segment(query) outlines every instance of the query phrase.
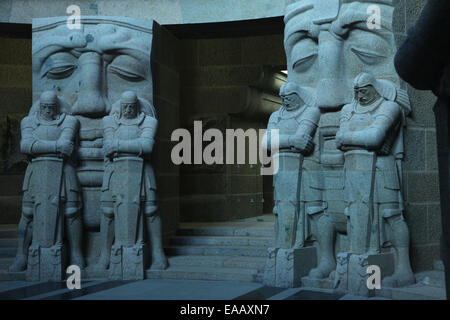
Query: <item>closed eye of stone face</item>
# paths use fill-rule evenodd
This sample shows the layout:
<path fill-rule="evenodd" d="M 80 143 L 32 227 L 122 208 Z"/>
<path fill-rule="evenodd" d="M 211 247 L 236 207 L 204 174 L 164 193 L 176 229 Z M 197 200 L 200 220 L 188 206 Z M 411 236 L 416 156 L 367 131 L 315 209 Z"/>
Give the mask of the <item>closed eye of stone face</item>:
<path fill-rule="evenodd" d="M 387 57 L 393 54 L 393 50 L 391 46 L 382 38 L 376 34 L 372 32 L 359 29 L 355 29 L 350 32 L 349 36 L 346 42 L 347 51 L 351 51 L 363 64 L 370 65 L 376 65 L 385 62 Z"/>
<path fill-rule="evenodd" d="M 296 40 L 298 41 L 295 45 L 294 44 L 290 53 L 290 58 L 292 69 L 298 72 L 302 72 L 306 71 L 312 67 L 316 60 L 318 53 L 318 47 L 317 40 L 307 36 L 305 36 Z"/>
<path fill-rule="evenodd" d="M 71 54 L 67 52 L 58 52 L 48 57 L 42 67 L 41 72 L 41 77 L 46 77 L 50 79 L 64 79 L 70 77 L 77 68 L 78 67 L 77 63 L 77 59 Z"/>
<path fill-rule="evenodd" d="M 387 57 L 373 53 L 367 50 L 361 49 L 355 47 L 351 47 L 351 51 L 364 63 L 369 65 L 373 65 L 379 63 L 381 59 L 385 59 Z"/>
<path fill-rule="evenodd" d="M 135 82 L 141 81 L 146 79 L 146 73 L 144 67 L 135 59 L 129 56 L 125 55 L 120 55 L 114 59 L 108 68 L 108 72 L 109 72 L 118 76 L 124 80 L 128 81 Z"/>

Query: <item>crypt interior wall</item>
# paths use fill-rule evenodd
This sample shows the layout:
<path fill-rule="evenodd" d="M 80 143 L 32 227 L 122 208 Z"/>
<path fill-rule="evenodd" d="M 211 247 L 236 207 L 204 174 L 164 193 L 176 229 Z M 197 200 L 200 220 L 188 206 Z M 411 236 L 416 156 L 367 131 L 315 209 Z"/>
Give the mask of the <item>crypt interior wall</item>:
<path fill-rule="evenodd" d="M 202 120 L 204 131 L 209 128 L 219 128 L 225 138 L 225 129 L 266 129 L 269 113 L 261 112 L 262 106 L 258 105 L 255 111 L 251 108 L 256 96 L 258 104 L 262 95 L 266 98 L 262 103 L 270 103 L 269 108 L 274 111 L 279 107 L 278 86 L 270 87 L 264 86 L 264 77 L 271 78 L 277 76 L 270 71 L 285 68 L 286 60 L 283 49 L 283 34 L 273 34 L 275 35 L 200 39 L 182 39 L 183 52 L 181 74 L 181 126 L 193 132 L 193 121 Z M 180 221 L 222 221 L 261 215 L 272 211 L 272 178 L 260 176 L 260 164 L 250 165 L 247 160 L 246 164 L 188 165 L 181 165 L 180 192 Z"/>
<path fill-rule="evenodd" d="M 263 117 L 253 118 L 241 115 L 247 104 L 248 91 L 259 80 L 264 66 L 284 66 L 285 59 L 281 33 L 277 35 L 204 39 L 181 39 L 179 55 L 180 59 L 180 103 L 179 114 L 171 112 L 170 117 L 179 117 L 181 127 L 191 128 L 194 119 L 203 120 L 204 130 L 208 127 L 229 128 L 265 128 L 268 120 Z M 439 238 L 441 233 L 435 124 L 432 108 L 436 99 L 431 92 L 415 90 L 408 87 L 413 111 L 405 135 L 406 152 L 404 170 L 406 209 L 405 215 L 411 233 L 411 258 L 414 271 L 432 269 L 434 261 L 439 260 Z M 271 180 L 260 178 L 258 165 L 252 168 L 248 165 L 198 166 L 181 166 L 179 185 L 175 179 L 168 178 L 164 181 L 180 193 L 180 213 L 162 222 L 174 229 L 179 221 L 201 221 L 224 220 L 258 215 L 271 210 Z M 20 217 L 21 188 L 25 166 L 18 151 L 18 125 L 32 104 L 31 79 L 31 37 L 16 36 L 13 32 L 0 35 L 1 52 L 0 61 L 0 224 L 17 224 Z M 397 45 L 401 43 L 408 28 L 413 24 L 425 2 L 424 0 L 397 0 L 394 22 Z M 170 153 L 163 159 L 157 160 L 170 166 Z M 169 175 L 174 168 L 165 171 Z"/>

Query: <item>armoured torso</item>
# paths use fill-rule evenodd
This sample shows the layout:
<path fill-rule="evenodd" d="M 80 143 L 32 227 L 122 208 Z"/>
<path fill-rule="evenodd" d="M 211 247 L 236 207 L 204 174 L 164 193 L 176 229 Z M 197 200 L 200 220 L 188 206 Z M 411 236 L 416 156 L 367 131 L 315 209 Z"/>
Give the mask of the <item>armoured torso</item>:
<path fill-rule="evenodd" d="M 47 141 L 55 141 L 59 139 L 63 130 L 68 124 L 66 120 L 66 114 L 60 114 L 58 118 L 52 121 L 47 121 L 39 118 L 38 116 L 30 117 L 29 121 L 33 122 L 33 126 L 34 128 L 33 133 L 33 137 L 40 140 Z"/>
<path fill-rule="evenodd" d="M 341 118 L 345 119 L 341 123 L 341 127 L 349 131 L 354 132 L 361 131 L 371 127 L 376 126 L 375 120 L 379 117 L 384 117 L 388 119 L 392 119 L 392 115 L 387 111 L 386 99 L 381 98 L 369 106 L 365 107 L 359 104 L 355 104 L 344 106 Z M 401 123 L 400 118 L 388 129 L 382 146 L 379 150 L 375 150 L 378 155 L 386 155 L 391 154 L 392 148 L 398 135 L 398 131 Z M 351 147 L 352 150 L 358 149 L 357 147 Z M 365 148 L 358 148 L 363 149 Z"/>
<path fill-rule="evenodd" d="M 370 180 L 373 164 L 375 167 L 375 171 L 374 191 L 373 198 L 375 202 L 382 203 L 395 203 L 399 202 L 400 182 L 399 173 L 396 164 L 395 151 L 393 147 L 396 141 L 401 138 L 399 135 L 399 131 L 401 124 L 401 119 L 395 119 L 392 110 L 392 103 L 381 98 L 370 106 L 364 107 L 357 104 L 345 105 L 341 117 L 341 128 L 353 132 L 363 131 L 369 128 L 379 127 L 381 120 L 384 122 L 390 121 L 392 123 L 389 128 L 383 128 L 387 130 L 381 147 L 375 150 L 370 150 L 361 146 L 354 146 L 348 149 L 345 153 L 345 171 L 347 176 L 346 193 L 346 200 L 350 202 L 358 200 L 361 194 L 368 194 L 368 192 L 364 192 L 365 185 L 370 186 L 370 181 L 363 183 L 365 179 L 361 175 L 367 170 L 367 179 Z M 351 187 L 354 183 L 357 187 Z M 371 165 L 371 161 L 375 162 Z"/>
<path fill-rule="evenodd" d="M 271 117 L 269 121 L 269 129 L 278 129 L 280 135 L 291 135 L 295 134 L 298 129 L 302 115 L 306 109 L 306 106 L 305 106 L 293 111 L 288 111 L 284 108 L 282 108 L 278 111 L 274 113 Z"/>
<path fill-rule="evenodd" d="M 117 138 L 121 140 L 132 140 L 140 137 L 142 133 L 141 125 L 145 119 L 145 115 L 141 113 L 141 115 L 134 119 L 129 120 L 121 118 L 113 118 L 117 126 L 114 134 L 114 138 Z"/>

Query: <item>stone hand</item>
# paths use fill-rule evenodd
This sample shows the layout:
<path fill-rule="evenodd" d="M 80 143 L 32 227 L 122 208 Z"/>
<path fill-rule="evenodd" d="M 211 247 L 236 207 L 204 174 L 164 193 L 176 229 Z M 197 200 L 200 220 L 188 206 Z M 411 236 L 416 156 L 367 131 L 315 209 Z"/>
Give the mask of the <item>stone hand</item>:
<path fill-rule="evenodd" d="M 312 137 L 307 134 L 303 134 L 301 135 L 296 135 L 289 137 L 289 142 L 291 146 L 299 150 L 307 153 L 311 152 L 314 146 L 314 145 L 312 141 Z"/>
<path fill-rule="evenodd" d="M 115 153 L 118 152 L 118 143 L 113 143 L 116 141 L 109 141 L 109 140 L 104 142 L 104 146 L 105 154 L 106 156 L 110 156 Z"/>
<path fill-rule="evenodd" d="M 340 149 L 344 146 L 344 132 L 340 131 L 339 130 L 336 134 L 335 140 L 336 146 L 339 150 Z"/>
<path fill-rule="evenodd" d="M 70 156 L 72 153 L 74 148 L 74 144 L 70 141 L 63 141 L 59 140 L 56 142 L 56 146 L 57 152 L 62 154 L 66 156 Z"/>

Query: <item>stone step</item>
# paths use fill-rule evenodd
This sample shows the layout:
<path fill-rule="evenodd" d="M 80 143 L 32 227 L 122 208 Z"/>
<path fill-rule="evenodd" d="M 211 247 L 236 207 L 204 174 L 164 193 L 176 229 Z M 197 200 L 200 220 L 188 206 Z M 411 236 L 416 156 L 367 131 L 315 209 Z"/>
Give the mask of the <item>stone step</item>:
<path fill-rule="evenodd" d="M 13 225 L 11 224 L 9 225 L 0 225 L 0 239 L 7 238 L 17 238 L 17 225 Z"/>
<path fill-rule="evenodd" d="M 18 240 L 13 238 L 0 238 L 0 248 L 16 248 L 18 244 Z"/>
<path fill-rule="evenodd" d="M 0 271 L 0 281 L 25 281 L 26 279 L 26 271 L 20 272 L 12 272 Z"/>
<path fill-rule="evenodd" d="M 240 236 L 263 237 L 274 237 L 273 225 L 271 228 L 241 228 L 241 229 L 213 227 L 207 228 L 202 228 L 182 227 L 177 230 L 177 235 L 180 236 Z"/>
<path fill-rule="evenodd" d="M 15 257 L 17 249 L 16 247 L 12 247 L 4 248 L 0 247 L 0 257 L 2 258 Z"/>
<path fill-rule="evenodd" d="M 174 266 L 162 271 L 146 270 L 146 279 L 161 279 L 194 280 L 206 280 L 227 281 L 256 282 L 258 279 L 258 271 L 255 269 L 222 268 L 193 267 Z"/>
<path fill-rule="evenodd" d="M 204 246 L 208 245 L 215 246 L 247 246 L 268 247 L 273 246 L 274 242 L 274 238 L 264 237 L 248 237 L 226 236 L 178 236 L 171 239 L 171 243 L 174 245 Z"/>
<path fill-rule="evenodd" d="M 231 268 L 242 268 L 259 269 L 265 265 L 266 257 L 250 257 L 240 256 L 236 257 L 224 256 L 212 256 L 190 255 L 183 255 L 181 256 L 176 256 L 168 257 L 170 267 L 182 267 L 184 266 L 191 267 L 195 266 L 200 267 L 209 267 L 214 268 L 218 267 Z"/>
<path fill-rule="evenodd" d="M 0 258 L 0 272 L 3 271 L 7 271 L 10 265 L 14 262 L 14 258 L 12 257 L 8 258 Z"/>
<path fill-rule="evenodd" d="M 233 247 L 219 246 L 171 246 L 164 249 L 168 256 L 189 255 L 217 256 L 241 256 L 262 257 L 266 257 L 267 253 L 267 247 L 260 247 L 238 246 Z"/>

